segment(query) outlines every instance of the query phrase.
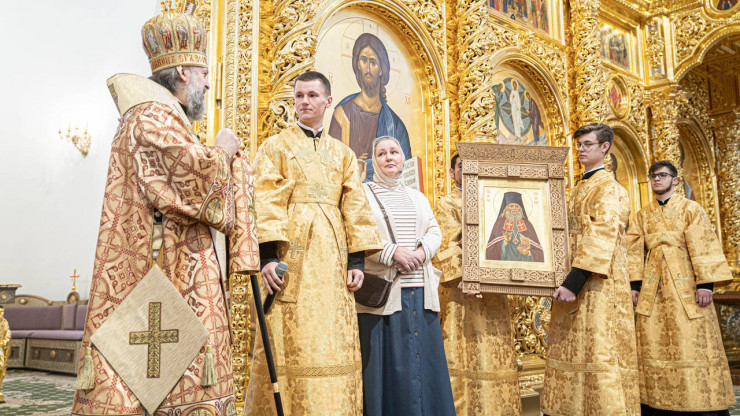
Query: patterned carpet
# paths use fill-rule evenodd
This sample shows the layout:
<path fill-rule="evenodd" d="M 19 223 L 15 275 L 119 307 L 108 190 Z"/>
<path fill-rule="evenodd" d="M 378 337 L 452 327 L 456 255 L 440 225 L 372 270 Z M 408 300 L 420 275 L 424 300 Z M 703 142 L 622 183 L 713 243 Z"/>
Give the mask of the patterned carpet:
<path fill-rule="evenodd" d="M 7 416 L 66 416 L 70 415 L 74 392 L 73 388 L 75 381 L 75 376 L 57 374 L 40 371 L 12 369 L 7 372 L 3 387 L 6 403 L 0 405 L 0 415 Z"/>
<path fill-rule="evenodd" d="M 73 387 L 76 379 L 72 376 L 50 373 L 42 371 L 12 369 L 8 371 L 4 384 L 3 389 L 7 403 L 0 404 L 0 415 L 5 416 L 66 416 L 70 414 L 74 393 Z M 740 405 L 730 408 L 730 414 L 734 416 L 740 416 Z M 735 393 L 740 403 L 740 386 L 735 386 Z"/>

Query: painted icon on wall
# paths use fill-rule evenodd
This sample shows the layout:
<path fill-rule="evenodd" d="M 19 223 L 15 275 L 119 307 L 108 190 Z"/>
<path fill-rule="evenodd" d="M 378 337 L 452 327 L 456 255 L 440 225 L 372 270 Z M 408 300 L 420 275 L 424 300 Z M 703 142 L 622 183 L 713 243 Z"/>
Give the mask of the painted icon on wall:
<path fill-rule="evenodd" d="M 607 85 L 607 100 L 614 114 L 619 117 L 623 117 L 627 114 L 629 105 L 629 99 L 626 88 L 622 80 L 618 77 L 615 77 L 608 80 Z"/>
<path fill-rule="evenodd" d="M 489 0 L 489 7 L 510 18 L 527 24 L 532 27 L 549 33 L 550 23 L 550 0 Z"/>
<path fill-rule="evenodd" d="M 716 6 L 718 10 L 729 10 L 737 5 L 738 1 L 739 0 L 715 0 L 716 2 Z"/>
<path fill-rule="evenodd" d="M 497 143 L 510 144 L 547 145 L 546 121 L 543 113 L 544 108 L 541 104 L 539 97 L 530 86 L 519 77 L 505 76 L 494 82 L 494 91 L 496 104 L 494 114 L 496 125 L 498 130 Z"/>
<path fill-rule="evenodd" d="M 406 160 L 419 156 L 421 164 L 426 159 L 426 112 L 423 105 L 421 85 L 412 57 L 403 41 L 374 17 L 353 11 L 335 13 L 320 34 L 316 56 L 316 69 L 326 74 L 332 85 L 333 102 L 331 111 L 327 111 L 324 121 L 330 135 L 340 140 L 352 149 L 366 172 L 365 178 L 370 181 L 373 177 L 372 156 L 372 143 L 374 138 L 384 136 L 394 137 L 400 142 Z"/>
<path fill-rule="evenodd" d="M 600 28 L 600 56 L 604 59 L 627 70 L 631 70 L 630 59 L 630 42 L 628 34 L 607 24 L 603 23 Z"/>

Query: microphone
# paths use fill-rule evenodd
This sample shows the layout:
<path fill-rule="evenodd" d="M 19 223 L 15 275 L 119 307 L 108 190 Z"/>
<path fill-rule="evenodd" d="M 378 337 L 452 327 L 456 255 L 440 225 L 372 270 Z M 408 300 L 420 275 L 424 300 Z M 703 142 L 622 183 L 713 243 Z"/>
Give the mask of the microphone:
<path fill-rule="evenodd" d="M 287 272 L 288 266 L 287 262 L 280 261 L 277 266 L 275 270 L 277 277 L 282 280 L 284 275 Z M 276 292 L 273 288 L 273 294 L 268 294 L 266 298 L 263 306 L 265 315 L 267 314 L 274 300 Z"/>

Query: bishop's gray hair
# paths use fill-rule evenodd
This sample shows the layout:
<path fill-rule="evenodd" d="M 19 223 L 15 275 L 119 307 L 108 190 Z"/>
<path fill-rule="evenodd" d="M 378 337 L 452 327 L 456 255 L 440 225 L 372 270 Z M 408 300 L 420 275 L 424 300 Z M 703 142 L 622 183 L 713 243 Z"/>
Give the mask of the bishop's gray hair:
<path fill-rule="evenodd" d="M 159 70 L 153 73 L 149 78 L 151 80 L 161 85 L 166 88 L 174 95 L 176 93 L 182 82 L 177 71 L 177 67 L 168 68 Z"/>

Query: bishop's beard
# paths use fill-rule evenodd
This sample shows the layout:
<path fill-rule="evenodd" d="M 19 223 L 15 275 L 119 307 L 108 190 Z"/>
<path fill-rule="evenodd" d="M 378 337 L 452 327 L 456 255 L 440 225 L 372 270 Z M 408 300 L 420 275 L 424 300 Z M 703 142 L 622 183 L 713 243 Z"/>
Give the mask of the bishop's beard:
<path fill-rule="evenodd" d="M 510 210 L 508 208 L 504 210 L 504 215 L 507 220 L 513 222 L 518 222 L 522 220 L 523 218 L 521 210 L 515 213 L 514 213 Z"/>
<path fill-rule="evenodd" d="M 194 82 L 187 83 L 187 100 L 185 112 L 187 117 L 192 121 L 199 121 L 205 114 L 207 107 L 205 92 L 201 87 Z"/>

